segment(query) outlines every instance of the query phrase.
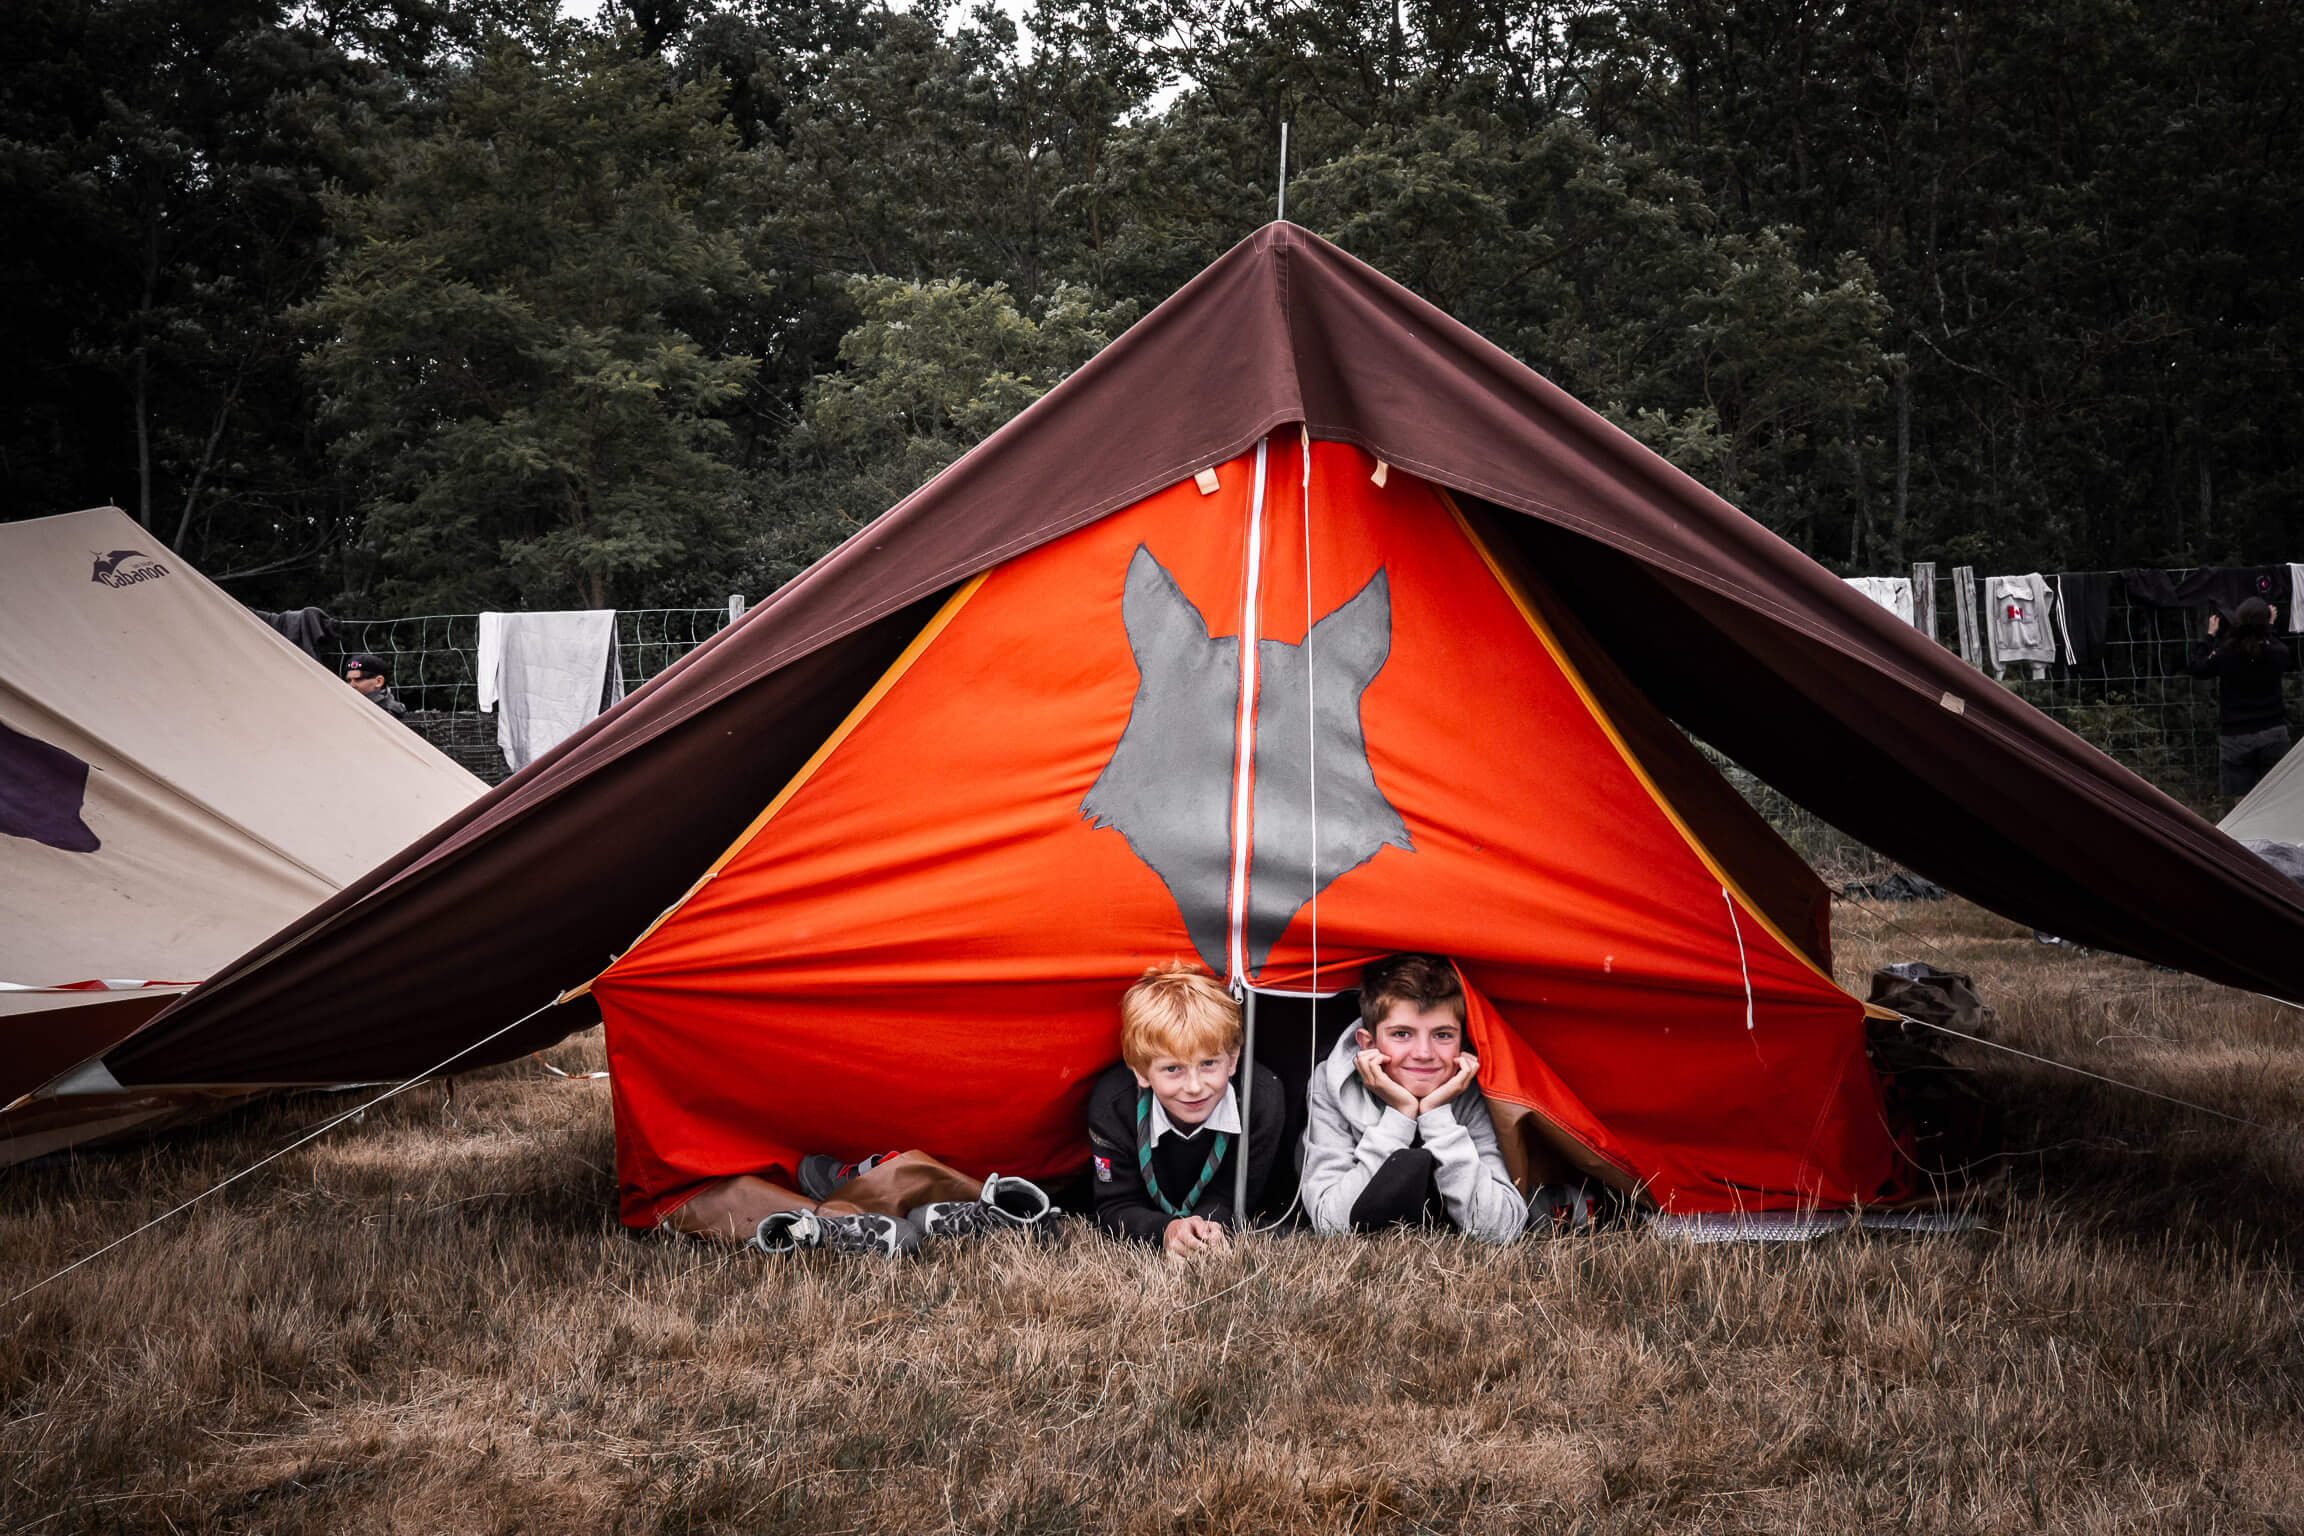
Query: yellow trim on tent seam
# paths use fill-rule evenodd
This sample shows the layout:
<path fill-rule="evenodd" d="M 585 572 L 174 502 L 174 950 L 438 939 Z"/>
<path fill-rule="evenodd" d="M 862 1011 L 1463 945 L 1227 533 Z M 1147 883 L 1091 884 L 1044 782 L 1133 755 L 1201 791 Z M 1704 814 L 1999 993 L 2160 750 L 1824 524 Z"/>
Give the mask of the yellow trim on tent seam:
<path fill-rule="evenodd" d="M 988 570 L 968 580 L 935 614 L 842 721 L 760 813 L 678 899 L 645 928 L 627 948 L 581 986 L 564 993 L 558 1001 L 565 1002 L 586 994 L 590 987 L 684 907 L 740 853 L 790 801 L 871 712 L 950 623 L 988 578 Z"/>
<path fill-rule="evenodd" d="M 1433 484 L 1435 494 L 1574 689 L 1584 706 L 1639 782 L 1708 871 L 1787 953 L 1836 990 L 1850 996 L 1802 947 L 1792 942 L 1714 857 L 1640 763 L 1539 614 L 1485 544 L 1446 489 Z"/>

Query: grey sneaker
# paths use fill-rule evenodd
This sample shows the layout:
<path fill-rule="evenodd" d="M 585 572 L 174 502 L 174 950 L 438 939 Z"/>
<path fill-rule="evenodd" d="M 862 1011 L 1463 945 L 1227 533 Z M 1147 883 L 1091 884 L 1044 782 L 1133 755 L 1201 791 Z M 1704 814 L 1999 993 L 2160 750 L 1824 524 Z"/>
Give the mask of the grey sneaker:
<path fill-rule="evenodd" d="M 771 1256 L 787 1256 L 809 1248 L 893 1258 L 912 1254 L 919 1246 L 922 1231 L 908 1219 L 867 1213 L 831 1214 L 809 1211 L 790 1211 L 771 1214 L 760 1222 L 749 1246 Z"/>
<path fill-rule="evenodd" d="M 803 1157 L 796 1172 L 796 1178 L 800 1191 L 810 1198 L 820 1201 L 831 1198 L 839 1186 L 848 1182 L 897 1155 L 891 1152 L 871 1156 L 854 1162 L 841 1163 L 828 1154 L 811 1154 Z"/>
<path fill-rule="evenodd" d="M 1050 1199 L 1035 1183 L 1016 1177 L 1004 1177 L 996 1173 L 987 1179 L 977 1201 L 944 1201 L 916 1207 L 907 1216 L 926 1239 L 955 1238 L 1008 1229 L 1032 1229 L 1044 1226 L 1051 1209 Z"/>

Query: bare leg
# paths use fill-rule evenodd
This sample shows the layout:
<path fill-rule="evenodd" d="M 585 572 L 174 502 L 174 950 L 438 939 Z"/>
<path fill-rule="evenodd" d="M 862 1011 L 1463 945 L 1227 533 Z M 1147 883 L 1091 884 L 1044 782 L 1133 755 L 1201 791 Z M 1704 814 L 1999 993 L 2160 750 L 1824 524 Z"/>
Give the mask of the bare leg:
<path fill-rule="evenodd" d="M 741 1175 L 708 1185 L 665 1217 L 663 1224 L 671 1230 L 700 1237 L 736 1243 L 749 1241 L 762 1218 L 778 1212 L 820 1210 L 826 1214 L 856 1214 L 860 1207 L 845 1200 L 824 1201 L 821 1205 L 790 1189 L 753 1175 Z"/>

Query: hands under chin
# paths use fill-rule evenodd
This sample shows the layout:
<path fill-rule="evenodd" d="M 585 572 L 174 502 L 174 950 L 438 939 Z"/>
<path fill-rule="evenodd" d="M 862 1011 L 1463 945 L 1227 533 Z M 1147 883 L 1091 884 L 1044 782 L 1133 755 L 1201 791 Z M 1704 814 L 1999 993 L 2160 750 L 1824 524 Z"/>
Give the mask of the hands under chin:
<path fill-rule="evenodd" d="M 1358 1051 L 1355 1060 L 1360 1080 L 1379 1101 L 1413 1120 L 1420 1112 L 1420 1104 L 1416 1095 L 1392 1078 L 1385 1068 L 1385 1059 L 1380 1051 L 1371 1048 Z"/>
<path fill-rule="evenodd" d="M 1366 1049 L 1357 1053 L 1355 1060 L 1361 1081 L 1377 1099 L 1411 1119 L 1418 1118 L 1424 1111 L 1453 1101 L 1476 1076 L 1480 1065 L 1477 1056 L 1468 1051 L 1459 1054 L 1454 1075 L 1420 1098 L 1388 1075 L 1381 1051 Z"/>
<path fill-rule="evenodd" d="M 1467 1050 L 1459 1055 L 1455 1072 L 1449 1079 L 1427 1094 L 1419 1101 L 1417 1113 L 1444 1105 L 1458 1098 L 1477 1075 L 1480 1064 L 1477 1056 Z"/>

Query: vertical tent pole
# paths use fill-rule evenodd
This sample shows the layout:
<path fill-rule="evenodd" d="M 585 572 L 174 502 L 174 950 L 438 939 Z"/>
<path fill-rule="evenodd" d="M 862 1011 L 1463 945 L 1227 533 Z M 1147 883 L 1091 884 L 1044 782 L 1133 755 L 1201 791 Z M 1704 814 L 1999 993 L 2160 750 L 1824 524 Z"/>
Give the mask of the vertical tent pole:
<path fill-rule="evenodd" d="M 1284 122 L 1281 126 L 1279 156 L 1279 170 L 1276 220 L 1285 222 L 1285 198 L 1287 174 L 1287 152 L 1289 125 Z"/>
<path fill-rule="evenodd" d="M 1239 1069 L 1241 1132 L 1236 1143 L 1234 1186 L 1234 1219 L 1236 1227 L 1244 1229 L 1249 1225 L 1249 1214 L 1246 1208 L 1248 1196 L 1248 1172 L 1256 1027 L 1257 992 L 1252 988 L 1246 988 L 1244 1002 L 1244 1035 L 1242 1061 Z"/>

